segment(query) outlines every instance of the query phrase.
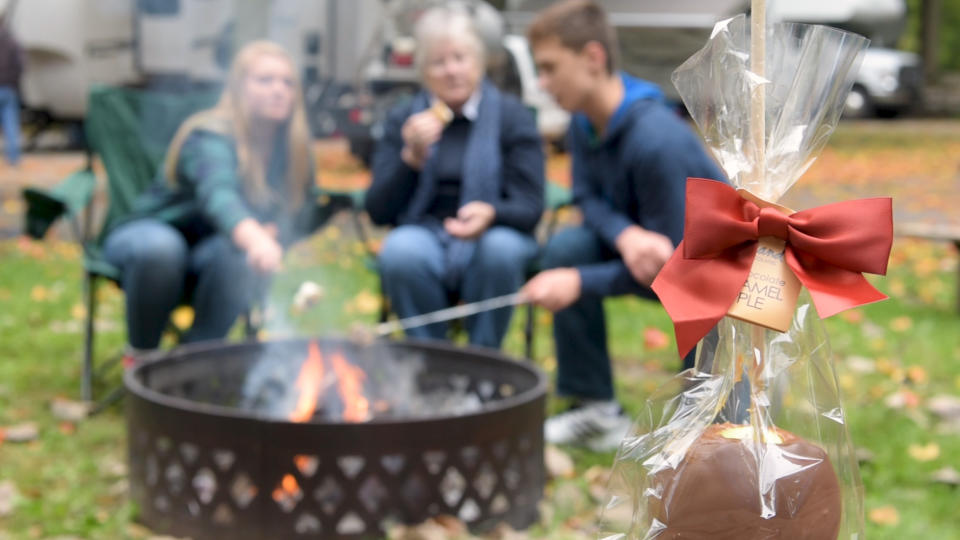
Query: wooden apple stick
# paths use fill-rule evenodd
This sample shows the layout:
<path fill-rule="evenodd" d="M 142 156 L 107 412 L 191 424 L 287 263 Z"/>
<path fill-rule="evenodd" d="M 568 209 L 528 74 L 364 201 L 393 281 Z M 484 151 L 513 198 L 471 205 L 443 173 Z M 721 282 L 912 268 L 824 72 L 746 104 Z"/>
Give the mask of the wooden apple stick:
<path fill-rule="evenodd" d="M 751 90 L 750 144 L 754 161 L 752 187 L 756 194 L 765 199 L 769 198 L 766 182 L 765 151 L 765 84 L 756 84 Z M 751 339 L 754 362 L 751 372 L 750 383 L 752 387 L 750 405 L 752 419 L 751 423 L 756 431 L 754 440 L 760 442 L 766 439 L 767 426 L 765 424 L 766 404 L 760 404 L 755 397 L 766 389 L 762 379 L 767 354 L 764 327 L 751 323 Z M 766 0 L 751 0 L 751 71 L 758 77 L 765 78 Z"/>

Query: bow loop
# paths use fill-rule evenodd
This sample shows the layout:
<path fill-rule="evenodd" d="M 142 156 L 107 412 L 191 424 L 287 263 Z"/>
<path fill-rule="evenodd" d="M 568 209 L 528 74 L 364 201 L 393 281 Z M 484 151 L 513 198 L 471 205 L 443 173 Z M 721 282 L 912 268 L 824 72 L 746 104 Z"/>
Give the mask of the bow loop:
<path fill-rule="evenodd" d="M 843 310 L 884 299 L 884 295 L 871 286 L 861 273 L 885 274 L 892 242 L 892 202 L 890 198 L 861 199 L 822 206 L 787 215 L 776 208 L 763 207 L 743 197 L 727 184 L 713 180 L 690 178 L 687 183 L 686 236 L 651 286 L 673 320 L 680 354 L 684 356 L 724 316 L 735 301 L 750 271 L 760 236 L 773 236 L 786 240 L 784 259 L 802 284 L 806 286 L 821 317 L 827 317 Z"/>

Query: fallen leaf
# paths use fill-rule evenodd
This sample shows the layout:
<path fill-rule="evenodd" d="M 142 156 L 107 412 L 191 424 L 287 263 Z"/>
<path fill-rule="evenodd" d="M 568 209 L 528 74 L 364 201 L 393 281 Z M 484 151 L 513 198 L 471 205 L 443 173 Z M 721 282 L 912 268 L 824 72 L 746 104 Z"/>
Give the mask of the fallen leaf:
<path fill-rule="evenodd" d="M 30 294 L 31 300 L 37 302 L 41 302 L 45 301 L 51 297 L 50 293 L 48 289 L 40 285 L 35 285 L 31 290 Z"/>
<path fill-rule="evenodd" d="M 930 477 L 931 481 L 935 483 L 941 483 L 954 486 L 960 485 L 960 473 L 952 467 L 944 467 L 932 473 Z"/>
<path fill-rule="evenodd" d="M 916 408 L 919 404 L 919 397 L 914 393 L 909 390 L 904 389 L 894 393 L 887 397 L 884 402 L 887 407 L 894 409 L 911 408 Z"/>
<path fill-rule="evenodd" d="M 571 482 L 564 482 L 556 484 L 552 499 L 557 508 L 563 513 L 578 514 L 593 505 L 578 484 Z"/>
<path fill-rule="evenodd" d="M 849 374 L 842 373 L 838 375 L 838 383 L 841 389 L 845 391 L 849 392 L 855 389 L 857 385 L 856 378 Z"/>
<path fill-rule="evenodd" d="M 897 332 L 904 332 L 912 328 L 913 324 L 913 320 L 908 316 L 900 316 L 892 319 L 889 325 L 890 329 Z"/>
<path fill-rule="evenodd" d="M 51 411 L 54 417 L 60 420 L 75 423 L 86 419 L 92 409 L 93 403 L 74 401 L 60 397 L 56 397 L 51 402 Z"/>
<path fill-rule="evenodd" d="M 861 323 L 863 321 L 864 317 L 862 310 L 856 309 L 852 309 L 841 312 L 840 316 L 844 320 L 850 323 L 855 324 Z"/>
<path fill-rule="evenodd" d="M 575 473 L 575 467 L 572 458 L 566 453 L 556 447 L 551 445 L 547 445 L 544 456 L 546 469 L 550 478 L 572 478 Z"/>
<path fill-rule="evenodd" d="M 18 498 L 19 498 L 19 494 L 15 485 L 12 481 L 7 480 L 0 482 L 0 517 L 8 516 L 12 514 Z"/>
<path fill-rule="evenodd" d="M 380 297 L 367 290 L 362 290 L 355 296 L 351 302 L 354 311 L 359 314 L 366 315 L 373 314 L 379 311 L 381 306 L 381 302 Z"/>
<path fill-rule="evenodd" d="M 64 421 L 59 424 L 58 428 L 61 433 L 65 435 L 73 435 L 76 431 L 76 424 L 72 422 Z"/>
<path fill-rule="evenodd" d="M 86 307 L 82 304 L 78 303 L 71 306 L 71 316 L 76 320 L 84 320 L 86 317 Z"/>
<path fill-rule="evenodd" d="M 448 519 L 439 518 L 432 518 L 422 523 L 415 525 L 398 525 L 391 527 L 387 530 L 387 540 L 453 540 L 461 535 L 453 532 L 449 528 L 453 521 L 460 521 L 452 517 Z M 466 528 L 461 523 L 461 527 Z"/>
<path fill-rule="evenodd" d="M 875 361 L 869 358 L 861 356 L 850 356 L 845 360 L 844 365 L 853 372 L 861 374 L 866 374 L 875 372 L 877 368 Z"/>
<path fill-rule="evenodd" d="M 39 437 L 39 430 L 35 423 L 30 422 L 11 426 L 4 427 L 5 435 L 5 440 L 9 442 L 20 443 L 33 441 Z"/>
<path fill-rule="evenodd" d="M 325 231 L 324 235 L 327 239 L 331 240 L 335 240 L 339 239 L 341 235 L 341 231 L 339 227 L 335 226 L 328 226 Z"/>
<path fill-rule="evenodd" d="M 602 502 L 607 496 L 607 487 L 610 476 L 610 469 L 597 465 L 589 468 L 583 475 L 588 484 L 588 490 L 592 498 L 597 502 Z"/>
<path fill-rule="evenodd" d="M 188 329 L 192 326 L 194 318 L 194 310 L 189 306 L 180 306 L 171 313 L 171 320 L 176 327 L 182 330 Z"/>
<path fill-rule="evenodd" d="M 899 512 L 895 507 L 888 505 L 886 506 L 879 507 L 870 511 L 869 516 L 870 521 L 883 526 L 894 526 L 898 524 L 900 520 Z"/>
<path fill-rule="evenodd" d="M 928 374 L 926 370 L 922 366 L 918 366 L 914 365 L 916 366 L 911 366 L 907 369 L 906 374 L 907 378 L 914 383 L 919 384 L 925 384 L 928 380 Z"/>
<path fill-rule="evenodd" d="M 913 459 L 919 462 L 925 462 L 932 461 L 938 458 L 940 454 L 940 446 L 936 443 L 930 443 L 926 445 L 919 445 L 913 444 L 908 447 L 908 453 Z"/>
<path fill-rule="evenodd" d="M 501 523 L 491 532 L 485 538 L 489 540 L 526 540 L 530 537 L 525 533 L 516 531 L 506 523 Z"/>
<path fill-rule="evenodd" d="M 927 403 L 927 408 L 934 414 L 944 420 L 955 420 L 960 419 L 960 398 L 950 395 L 938 395 L 929 399 Z"/>
<path fill-rule="evenodd" d="M 102 476 L 117 478 L 126 476 L 128 473 L 128 469 L 126 464 L 124 461 L 112 456 L 108 456 L 99 463 L 98 468 Z"/>
<path fill-rule="evenodd" d="M 906 291 L 906 287 L 903 281 L 899 279 L 891 279 L 888 283 L 888 289 L 891 295 L 899 297 L 904 296 Z"/>
<path fill-rule="evenodd" d="M 655 327 L 648 327 L 643 332 L 643 343 L 645 349 L 653 351 L 664 349 L 669 345 L 670 340 L 666 333 Z"/>

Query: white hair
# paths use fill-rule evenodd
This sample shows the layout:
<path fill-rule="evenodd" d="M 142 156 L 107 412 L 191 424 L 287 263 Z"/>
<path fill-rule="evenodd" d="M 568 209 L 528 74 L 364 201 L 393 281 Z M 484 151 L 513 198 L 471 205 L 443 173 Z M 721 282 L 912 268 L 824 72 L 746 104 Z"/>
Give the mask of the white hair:
<path fill-rule="evenodd" d="M 414 30 L 414 37 L 416 42 L 415 63 L 422 75 L 425 66 L 427 54 L 434 43 L 440 39 L 452 39 L 459 43 L 467 45 L 475 54 L 475 58 L 481 70 L 484 69 L 486 52 L 483 40 L 480 35 L 468 9 L 464 5 L 457 3 L 433 7 L 424 12 L 417 21 Z"/>

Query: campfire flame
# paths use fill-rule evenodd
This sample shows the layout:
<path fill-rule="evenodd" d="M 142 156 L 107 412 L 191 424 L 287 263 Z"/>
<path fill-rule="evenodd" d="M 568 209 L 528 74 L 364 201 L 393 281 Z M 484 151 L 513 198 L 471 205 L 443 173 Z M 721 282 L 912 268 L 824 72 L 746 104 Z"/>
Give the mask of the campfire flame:
<path fill-rule="evenodd" d="M 282 479 L 280 484 L 274 490 L 272 494 L 273 499 L 288 511 L 292 509 L 302 497 L 303 493 L 295 477 L 291 474 L 285 474 Z"/>
<path fill-rule="evenodd" d="M 288 417 L 291 421 L 303 423 L 311 419 L 324 392 L 324 378 L 327 376 L 324 357 L 316 341 L 311 341 L 308 346 L 308 354 L 295 381 L 294 386 L 298 393 L 296 405 Z M 330 363 L 336 378 L 340 398 L 344 408 L 342 419 L 348 422 L 364 422 L 370 420 L 370 403 L 363 390 L 366 375 L 362 369 L 348 362 L 341 352 L 334 352 L 330 358 Z"/>
<path fill-rule="evenodd" d="M 343 420 L 350 422 L 364 422 L 369 420 L 369 400 L 363 395 L 363 386 L 366 376 L 362 369 L 347 362 L 340 352 L 333 354 L 331 361 L 334 371 L 337 376 L 338 389 L 344 406 Z"/>
<path fill-rule="evenodd" d="M 311 419 L 315 410 L 319 396 L 319 390 L 323 381 L 324 373 L 324 367 L 323 358 L 318 345 L 315 341 L 310 341 L 308 348 L 308 355 L 295 382 L 295 387 L 299 393 L 296 405 L 289 417 L 292 422 L 305 422 Z"/>

